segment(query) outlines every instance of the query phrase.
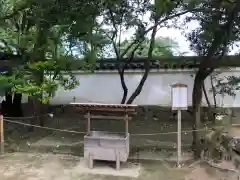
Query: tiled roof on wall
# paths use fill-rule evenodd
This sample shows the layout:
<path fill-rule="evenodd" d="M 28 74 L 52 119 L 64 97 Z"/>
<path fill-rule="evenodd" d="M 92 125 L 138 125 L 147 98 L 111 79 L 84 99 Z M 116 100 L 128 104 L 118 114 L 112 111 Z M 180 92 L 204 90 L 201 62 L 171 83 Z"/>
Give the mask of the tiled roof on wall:
<path fill-rule="evenodd" d="M 21 57 L 21 56 L 8 53 L 6 53 L 0 52 L 0 72 L 8 71 L 10 69 L 15 65 L 17 64 L 14 64 L 21 61 L 19 61 Z"/>
<path fill-rule="evenodd" d="M 16 60 L 21 58 L 21 56 L 19 55 L 15 55 L 10 53 L 0 52 L 0 60 Z"/>
<path fill-rule="evenodd" d="M 125 64 L 124 62 L 117 63 L 113 61 L 112 62 L 108 61 L 97 61 L 96 68 L 96 70 L 113 70 L 117 69 L 119 64 L 121 65 L 119 66 L 125 66 L 125 69 L 128 70 L 133 69 L 131 70 L 140 69 L 145 69 L 144 60 L 141 61 L 134 61 L 130 63 Z M 170 62 L 158 60 L 152 60 L 150 64 L 150 68 L 153 69 L 176 69 L 193 68 L 197 68 L 199 63 L 191 62 Z"/>
<path fill-rule="evenodd" d="M 174 56 L 176 57 L 156 57 L 152 58 L 150 65 L 151 70 L 152 69 L 190 69 L 197 68 L 204 57 L 194 56 L 187 56 L 183 57 L 179 56 Z M 136 58 L 129 63 L 124 63 L 128 61 L 128 59 L 124 59 L 118 63 L 116 59 L 103 59 L 98 60 L 96 66 L 96 70 L 116 70 L 120 64 L 120 66 L 125 66 L 125 69 L 128 70 L 140 69 L 144 69 L 144 63 L 146 59 L 147 58 Z M 240 67 L 240 57 L 238 56 L 227 56 L 223 58 L 223 59 L 220 63 L 220 67 Z"/>
<path fill-rule="evenodd" d="M 176 56 L 174 57 L 156 57 L 152 58 L 150 65 L 151 70 L 152 69 L 189 69 L 196 68 L 198 67 L 200 63 L 205 57 L 193 56 Z M 141 57 L 133 59 L 130 63 L 124 64 L 129 60 L 127 59 L 122 59 L 121 61 L 117 61 L 117 59 L 113 58 L 102 59 L 98 59 L 96 63 L 96 70 L 116 70 L 120 64 L 120 66 L 125 66 L 126 71 L 127 70 L 131 70 L 144 69 L 144 63 L 146 59 L 147 58 L 139 58 Z M 240 56 L 225 56 L 220 62 L 220 67 L 240 67 Z M 6 53 L 0 53 L 0 69 L 2 64 L 3 66 L 5 60 L 17 60 L 21 58 L 19 55 L 15 55 Z M 75 70 L 80 70 L 82 69 L 82 65 L 81 60 L 75 60 L 75 61 L 72 66 L 74 71 Z"/>

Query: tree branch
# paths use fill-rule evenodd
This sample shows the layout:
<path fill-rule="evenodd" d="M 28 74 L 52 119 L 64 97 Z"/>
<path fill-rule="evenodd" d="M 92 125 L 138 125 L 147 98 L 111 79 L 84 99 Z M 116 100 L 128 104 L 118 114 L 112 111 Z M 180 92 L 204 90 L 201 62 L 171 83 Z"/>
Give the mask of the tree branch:
<path fill-rule="evenodd" d="M 139 84 L 136 89 L 130 97 L 127 102 L 127 104 L 131 104 L 134 100 L 141 92 L 144 84 L 148 76 L 150 69 L 150 63 L 152 59 L 152 53 L 154 48 L 155 42 L 155 38 L 157 31 L 157 26 L 155 26 L 152 31 L 150 43 L 148 53 L 148 57 L 145 61 L 144 63 L 145 71 L 141 80 L 140 80 Z M 158 20 L 156 18 L 154 22 L 154 24 L 157 24 Z"/>
<path fill-rule="evenodd" d="M 213 72 L 216 67 L 217 69 L 218 61 L 223 57 L 225 52 L 226 52 L 226 47 L 230 37 L 232 33 L 232 30 L 234 22 L 238 16 L 240 5 L 240 1 L 237 1 L 237 2 L 234 8 L 229 15 L 228 19 L 226 24 L 221 27 L 219 31 L 216 32 L 215 37 L 210 48 L 209 49 L 206 58 L 200 63 L 198 73 L 197 71 L 197 75 L 200 74 L 201 74 L 203 80 Z M 213 58 L 217 50 L 222 43 L 225 46 L 223 50 L 223 53 L 218 57 Z"/>
<path fill-rule="evenodd" d="M 125 82 L 124 75 L 125 69 L 128 63 L 129 64 L 131 62 L 134 57 L 134 52 L 133 52 L 128 60 L 124 65 L 122 69 L 121 68 L 119 63 L 118 67 L 118 71 L 120 78 L 121 83 L 123 90 L 123 96 L 121 102 L 121 104 L 124 104 L 126 101 L 128 93 L 128 89 L 126 84 Z"/>
<path fill-rule="evenodd" d="M 211 108 L 211 104 L 207 95 L 206 86 L 205 88 L 205 83 L 203 83 L 203 90 L 205 98 L 209 108 Z"/>
<path fill-rule="evenodd" d="M 144 34 L 146 34 L 164 22 L 165 22 L 176 17 L 178 17 L 185 14 L 192 12 L 197 12 L 206 11 L 206 9 L 200 8 L 199 9 L 195 9 L 187 10 L 181 12 L 168 16 L 167 16 L 161 20 L 159 21 L 155 24 L 146 30 L 145 30 Z M 138 43 L 139 42 L 140 44 L 139 39 L 135 39 L 125 50 L 121 55 L 122 58 L 125 54 L 126 55 L 133 45 Z"/>
<path fill-rule="evenodd" d="M 138 48 L 140 44 L 138 44 L 133 50 L 130 57 L 129 56 L 127 63 L 126 61 L 124 65 L 121 69 L 120 63 L 122 62 L 119 62 L 118 67 L 118 72 L 120 76 L 121 84 L 124 92 L 123 95 L 121 102 L 121 104 L 124 104 L 126 101 L 128 93 L 128 89 L 126 83 L 125 84 L 124 73 L 127 66 L 134 58 L 135 52 Z"/>
<path fill-rule="evenodd" d="M 211 74 L 210 79 L 210 81 L 212 89 L 212 93 L 214 102 L 215 109 L 217 107 L 216 98 L 216 90 L 213 83 L 213 77 Z"/>
<path fill-rule="evenodd" d="M 114 40 L 117 36 L 118 32 L 117 25 L 115 21 L 113 13 L 111 9 L 112 8 L 107 9 L 109 10 L 110 17 L 113 25 L 114 31 L 113 35 L 111 39 L 111 40 L 113 44 L 114 50 L 116 54 L 118 61 L 120 57 L 119 50 L 117 48 L 117 46 Z"/>

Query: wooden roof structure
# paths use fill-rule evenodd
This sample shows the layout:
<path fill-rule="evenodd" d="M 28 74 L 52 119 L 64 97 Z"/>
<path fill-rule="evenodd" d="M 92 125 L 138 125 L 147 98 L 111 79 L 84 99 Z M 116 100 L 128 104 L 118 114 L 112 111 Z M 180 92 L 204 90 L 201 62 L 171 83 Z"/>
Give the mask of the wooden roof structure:
<path fill-rule="evenodd" d="M 107 111 L 124 112 L 130 112 L 134 113 L 137 106 L 138 105 L 130 104 L 110 104 L 94 103 L 77 103 L 73 102 L 75 103 L 70 103 L 70 105 L 72 105 L 79 109 L 83 111 Z"/>
<path fill-rule="evenodd" d="M 93 103 L 69 103 L 74 106 L 79 110 L 84 111 L 82 112 L 86 113 L 84 117 L 87 119 L 87 133 L 90 134 L 91 130 L 91 119 L 105 119 L 120 120 L 124 120 L 125 122 L 125 132 L 127 136 L 128 134 L 128 120 L 130 120 L 133 118 L 128 116 L 133 115 L 137 114 L 136 113 L 136 108 L 139 106 L 132 104 L 111 104 Z M 101 113 L 103 112 L 107 112 L 107 115 L 103 115 Z M 109 115 L 112 113 L 118 113 L 118 115 Z M 94 115 L 94 113 L 100 113 L 101 115 Z M 120 112 L 123 115 L 119 115 Z"/>

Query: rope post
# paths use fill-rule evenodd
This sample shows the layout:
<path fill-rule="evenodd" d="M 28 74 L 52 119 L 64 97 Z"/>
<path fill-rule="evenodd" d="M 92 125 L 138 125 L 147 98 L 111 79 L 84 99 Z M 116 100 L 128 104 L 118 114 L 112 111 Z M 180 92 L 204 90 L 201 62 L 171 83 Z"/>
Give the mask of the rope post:
<path fill-rule="evenodd" d="M 125 112 L 125 119 L 124 117 L 125 123 L 125 132 L 126 136 L 127 136 L 129 131 L 128 128 L 129 130 L 128 120 L 129 118 L 127 112 Z"/>
<path fill-rule="evenodd" d="M 4 116 L 0 115 L 0 153 L 3 154 L 4 154 L 4 128 L 3 117 Z"/>
<path fill-rule="evenodd" d="M 87 133 L 90 134 L 91 130 L 91 122 L 90 115 L 90 111 L 88 111 L 87 114 Z"/>

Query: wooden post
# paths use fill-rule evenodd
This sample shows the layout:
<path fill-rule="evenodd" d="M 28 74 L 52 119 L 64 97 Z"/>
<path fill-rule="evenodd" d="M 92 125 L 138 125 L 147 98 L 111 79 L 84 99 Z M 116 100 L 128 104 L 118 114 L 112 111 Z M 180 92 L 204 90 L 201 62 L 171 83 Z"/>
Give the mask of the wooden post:
<path fill-rule="evenodd" d="M 116 150 L 115 152 L 116 154 L 116 170 L 119 171 L 120 169 L 120 156 L 119 151 Z"/>
<path fill-rule="evenodd" d="M 4 116 L 0 115 L 0 153 L 3 154 L 4 152 L 4 128 L 3 117 Z"/>
<path fill-rule="evenodd" d="M 129 120 L 127 112 L 125 112 L 125 132 L 127 137 L 129 131 L 128 128 L 128 118 Z"/>
<path fill-rule="evenodd" d="M 90 112 L 88 110 L 87 115 L 87 133 L 90 134 L 91 128 L 91 123 L 90 120 L 91 122 L 90 117 Z"/>
<path fill-rule="evenodd" d="M 93 158 L 91 153 L 89 153 L 88 161 L 88 165 L 90 169 L 93 169 Z"/>
<path fill-rule="evenodd" d="M 181 167 L 181 163 L 180 165 L 181 161 L 181 110 L 178 110 L 178 124 L 177 129 L 178 127 L 177 140 L 177 167 Z"/>

